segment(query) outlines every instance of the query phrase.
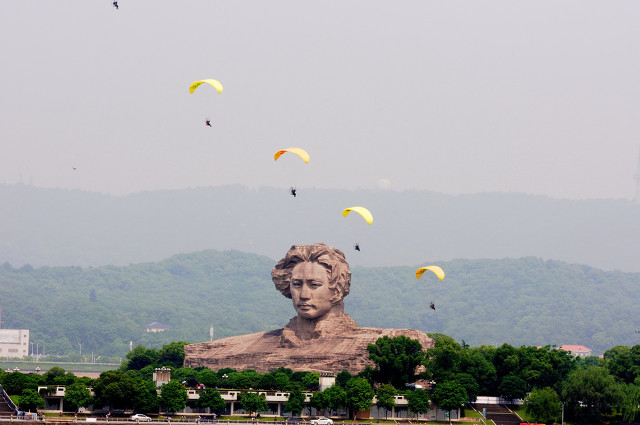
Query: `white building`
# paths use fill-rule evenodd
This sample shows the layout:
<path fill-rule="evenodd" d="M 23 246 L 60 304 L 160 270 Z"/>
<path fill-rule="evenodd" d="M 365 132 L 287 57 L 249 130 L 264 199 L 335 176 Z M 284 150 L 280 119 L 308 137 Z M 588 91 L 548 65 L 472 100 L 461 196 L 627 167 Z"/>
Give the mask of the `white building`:
<path fill-rule="evenodd" d="M 558 348 L 558 349 L 569 352 L 576 357 L 579 357 L 584 358 L 592 355 L 592 351 L 591 349 L 581 345 L 563 345 L 559 347 Z"/>
<path fill-rule="evenodd" d="M 0 357 L 15 358 L 15 357 L 22 358 L 29 355 L 29 330 L 15 329 L 0 329 Z"/>

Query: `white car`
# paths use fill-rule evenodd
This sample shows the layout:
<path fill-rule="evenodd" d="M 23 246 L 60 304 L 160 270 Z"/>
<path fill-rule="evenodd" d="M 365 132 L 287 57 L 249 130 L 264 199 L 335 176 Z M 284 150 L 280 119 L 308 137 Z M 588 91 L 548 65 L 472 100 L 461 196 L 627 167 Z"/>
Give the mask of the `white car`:
<path fill-rule="evenodd" d="M 324 417 L 320 417 L 310 421 L 310 424 L 313 425 L 333 425 L 333 420 L 329 418 Z"/>
<path fill-rule="evenodd" d="M 153 420 L 149 417 L 143 414 L 135 414 L 130 417 L 131 422 L 132 421 L 143 422 L 148 422 Z"/>

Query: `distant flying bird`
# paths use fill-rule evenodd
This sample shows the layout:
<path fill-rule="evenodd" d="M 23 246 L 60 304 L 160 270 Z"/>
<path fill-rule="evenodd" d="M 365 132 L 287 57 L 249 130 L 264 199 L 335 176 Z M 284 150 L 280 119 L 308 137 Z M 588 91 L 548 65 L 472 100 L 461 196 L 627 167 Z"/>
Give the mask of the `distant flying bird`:
<path fill-rule="evenodd" d="M 72 167 L 75 172 L 76 168 L 77 167 Z"/>

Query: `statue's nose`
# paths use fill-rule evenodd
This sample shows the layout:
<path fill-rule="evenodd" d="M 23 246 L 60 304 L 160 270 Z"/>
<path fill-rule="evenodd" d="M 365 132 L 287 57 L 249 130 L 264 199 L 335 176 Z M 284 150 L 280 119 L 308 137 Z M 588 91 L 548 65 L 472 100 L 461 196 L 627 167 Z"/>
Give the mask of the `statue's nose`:
<path fill-rule="evenodd" d="M 310 289 L 309 287 L 306 283 L 302 285 L 300 293 L 300 297 L 306 299 L 308 299 L 310 296 Z"/>

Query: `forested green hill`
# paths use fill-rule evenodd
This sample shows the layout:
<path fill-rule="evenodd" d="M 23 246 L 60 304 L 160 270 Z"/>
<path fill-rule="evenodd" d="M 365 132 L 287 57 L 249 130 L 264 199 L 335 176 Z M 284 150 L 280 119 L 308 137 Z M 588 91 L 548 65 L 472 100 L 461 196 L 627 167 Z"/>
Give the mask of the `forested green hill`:
<path fill-rule="evenodd" d="M 291 302 L 274 289 L 269 274 L 276 260 L 243 252 L 207 250 L 186 255 L 178 255 L 157 263 L 92 268 L 68 267 L 14 268 L 7 263 L 0 267 L 0 301 L 3 328 L 25 328 L 31 330 L 31 341 L 45 347 L 45 353 L 79 353 L 79 342 L 84 353 L 107 356 L 122 356 L 128 351 L 129 342 L 155 348 L 172 341 L 202 342 L 209 339 L 209 326 L 214 325 L 215 338 L 283 327 L 295 313 Z M 415 269 L 422 264 L 403 267 L 352 267 L 352 293 L 345 299 L 346 311 L 362 326 L 410 328 L 443 333 L 472 345 L 509 343 L 514 345 L 579 344 L 592 348 L 597 354 L 616 345 L 635 345 L 638 341 L 637 301 L 640 297 L 640 273 L 607 272 L 585 266 L 528 257 L 519 259 L 487 260 L 458 260 L 436 263 L 445 269 L 447 276 L 443 282 L 428 274 L 416 281 Z M 162 333 L 145 333 L 146 325 L 155 321 L 170 325 L 172 330 Z M 436 311 L 428 309 L 429 301 L 435 302 Z"/>

